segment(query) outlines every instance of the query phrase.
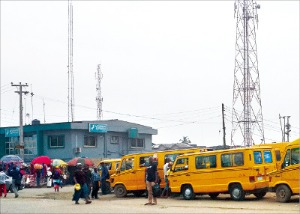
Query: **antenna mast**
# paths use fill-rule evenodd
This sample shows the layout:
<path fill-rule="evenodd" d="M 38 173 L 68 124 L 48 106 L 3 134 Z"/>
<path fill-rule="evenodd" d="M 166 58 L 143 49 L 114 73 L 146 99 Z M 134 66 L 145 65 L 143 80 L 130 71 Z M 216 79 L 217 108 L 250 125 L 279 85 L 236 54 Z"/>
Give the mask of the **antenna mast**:
<path fill-rule="evenodd" d="M 98 64 L 97 71 L 96 79 L 97 81 L 96 88 L 97 94 L 96 98 L 97 106 L 97 120 L 101 120 L 103 115 L 102 116 L 103 112 L 102 114 L 102 108 L 103 98 L 101 94 L 101 81 L 103 77 L 103 75 L 101 71 L 101 67 L 100 69 L 101 64 Z"/>
<path fill-rule="evenodd" d="M 74 83 L 73 64 L 73 9 L 72 0 L 68 0 L 68 122 L 70 122 L 70 119 L 73 123 L 74 119 L 74 111 L 73 106 L 74 108 Z"/>
<path fill-rule="evenodd" d="M 262 109 L 260 93 L 260 84 L 258 67 L 257 52 L 256 37 L 255 24 L 257 27 L 258 21 L 257 9 L 260 9 L 260 5 L 256 4 L 253 0 L 236 0 L 234 5 L 236 22 L 235 66 L 234 73 L 233 100 L 231 143 L 233 146 L 237 142 L 242 142 L 244 146 L 251 146 L 258 143 L 265 142 L 264 136 L 263 121 Z"/>

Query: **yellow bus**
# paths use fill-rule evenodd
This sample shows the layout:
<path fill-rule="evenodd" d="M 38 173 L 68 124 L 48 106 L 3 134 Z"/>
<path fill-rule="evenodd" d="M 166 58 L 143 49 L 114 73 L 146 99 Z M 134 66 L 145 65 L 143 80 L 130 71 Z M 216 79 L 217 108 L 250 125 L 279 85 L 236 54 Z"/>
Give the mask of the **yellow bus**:
<path fill-rule="evenodd" d="M 269 178 L 266 173 L 276 170 L 275 155 L 274 149 L 270 147 L 264 147 L 254 148 L 251 147 L 247 148 L 241 148 L 224 150 L 210 151 L 202 153 L 187 154 L 178 156 L 172 167 L 169 177 L 171 192 L 174 193 L 181 193 L 186 200 L 194 199 L 197 194 L 201 195 L 208 194 L 213 200 L 221 193 L 226 194 L 230 194 L 232 199 L 238 201 L 244 200 L 246 194 L 253 194 L 258 198 L 263 198 L 268 190 Z"/>
<path fill-rule="evenodd" d="M 263 144 L 252 146 L 254 147 L 269 146 L 275 149 L 276 159 L 277 170 L 279 170 L 281 167 L 281 163 L 283 156 L 284 158 L 285 152 L 285 150 L 286 146 L 290 143 L 288 142 L 275 142 L 273 143 Z"/>
<path fill-rule="evenodd" d="M 165 182 L 163 178 L 163 167 L 167 159 L 173 162 L 176 158 L 179 155 L 187 153 L 200 152 L 200 148 L 190 148 L 192 149 L 173 150 L 159 151 L 155 152 L 141 153 L 130 154 L 126 155 L 121 158 L 121 162 L 116 174 L 112 175 L 110 180 L 116 196 L 119 197 L 125 197 L 128 193 L 132 193 L 136 196 L 140 196 L 146 192 L 145 171 L 149 163 L 149 157 L 153 156 L 157 156 L 158 165 L 157 166 L 158 172 L 161 179 L 161 183 L 160 184 L 161 188 L 165 188 Z"/>
<path fill-rule="evenodd" d="M 279 170 L 269 173 L 270 177 L 270 191 L 276 192 L 276 200 L 279 202 L 285 202 L 289 201 L 292 195 L 299 195 L 300 169 L 300 139 L 297 139 L 286 146 L 283 160 L 281 162 L 281 167 Z"/>
<path fill-rule="evenodd" d="M 100 161 L 97 167 L 99 171 L 100 176 L 102 175 L 102 171 L 101 169 L 102 167 L 100 163 L 103 162 L 105 163 L 103 164 L 107 167 L 109 174 L 110 177 L 112 176 L 111 175 L 115 174 L 118 168 L 121 161 L 121 159 L 119 158 L 115 159 L 107 159 Z M 111 190 L 111 185 L 110 178 L 108 178 L 110 179 L 106 179 L 106 184 L 105 184 L 108 190 L 108 193 L 110 193 L 112 189 Z"/>

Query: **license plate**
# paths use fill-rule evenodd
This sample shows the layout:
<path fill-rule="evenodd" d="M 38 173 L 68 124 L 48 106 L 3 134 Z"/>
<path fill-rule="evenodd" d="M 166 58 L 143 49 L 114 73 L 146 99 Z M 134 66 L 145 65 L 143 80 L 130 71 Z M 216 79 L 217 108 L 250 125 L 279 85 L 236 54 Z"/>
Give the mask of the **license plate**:
<path fill-rule="evenodd" d="M 263 180 L 263 178 L 264 177 L 260 176 L 258 177 L 257 178 L 258 182 L 259 181 Z"/>

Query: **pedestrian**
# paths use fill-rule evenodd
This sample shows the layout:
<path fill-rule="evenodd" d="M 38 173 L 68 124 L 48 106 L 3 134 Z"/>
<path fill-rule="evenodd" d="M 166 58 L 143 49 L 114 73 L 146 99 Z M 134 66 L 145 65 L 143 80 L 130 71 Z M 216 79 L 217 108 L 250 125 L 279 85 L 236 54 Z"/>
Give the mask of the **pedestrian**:
<path fill-rule="evenodd" d="M 79 199 L 84 197 L 86 204 L 90 204 L 92 202 L 89 200 L 88 193 L 88 188 L 86 182 L 86 177 L 83 171 L 82 170 L 82 164 L 78 163 L 80 164 L 77 164 L 77 169 L 75 170 L 73 180 L 74 178 L 75 185 L 80 185 L 80 188 L 78 189 L 74 188 L 74 192 L 73 196 L 72 201 L 75 201 L 75 204 L 79 204 Z"/>
<path fill-rule="evenodd" d="M 162 198 L 168 198 L 170 193 L 169 182 L 168 176 L 170 172 L 170 170 L 173 164 L 170 160 L 169 162 L 166 163 L 163 168 L 164 172 L 164 176 L 165 184 L 166 184 L 164 189 L 161 195 Z"/>
<path fill-rule="evenodd" d="M 9 178 L 3 170 L 2 166 L 0 166 L 0 199 L 2 196 L 2 192 L 4 195 L 5 198 L 7 195 L 6 184 L 5 180 Z"/>
<path fill-rule="evenodd" d="M 52 186 L 52 173 L 50 167 L 47 167 L 47 188 L 51 188 Z"/>
<path fill-rule="evenodd" d="M 144 204 L 147 205 L 156 205 L 157 203 L 157 198 L 153 196 L 153 192 L 152 187 L 154 186 L 155 182 L 158 182 L 157 174 L 157 162 L 154 162 L 154 158 L 153 157 L 149 157 L 149 165 L 146 169 L 146 184 L 148 192 L 148 202 Z"/>
<path fill-rule="evenodd" d="M 99 163 L 101 164 L 101 172 L 102 170 L 101 177 L 101 189 L 102 195 L 104 195 L 108 194 L 108 190 L 107 190 L 108 188 L 106 183 L 106 179 L 110 178 L 109 177 L 109 173 L 107 167 L 106 167 L 104 162 Z"/>
<path fill-rule="evenodd" d="M 36 179 L 36 183 L 37 187 L 40 187 L 41 173 L 41 169 L 36 169 L 35 173 Z"/>
<path fill-rule="evenodd" d="M 95 167 L 93 172 L 92 173 L 92 180 L 93 188 L 91 196 L 93 198 L 98 199 L 99 183 L 101 179 L 100 175 L 97 168 Z"/>
<path fill-rule="evenodd" d="M 86 179 L 86 183 L 88 188 L 88 195 L 90 195 L 92 187 L 92 174 L 90 170 L 88 165 L 84 165 L 83 171 L 85 175 Z"/>
<path fill-rule="evenodd" d="M 59 186 L 61 186 L 61 175 L 62 173 L 58 166 L 56 166 L 53 173 L 52 177 L 53 181 L 53 184 L 55 192 L 59 192 Z"/>
<path fill-rule="evenodd" d="M 17 170 L 15 164 L 10 171 L 9 169 L 9 171 L 8 175 L 12 177 L 12 188 L 15 195 L 15 199 L 16 198 L 19 196 L 16 184 L 16 180 L 18 180 L 19 179 L 21 175 L 19 174 L 21 174 L 20 171 Z"/>

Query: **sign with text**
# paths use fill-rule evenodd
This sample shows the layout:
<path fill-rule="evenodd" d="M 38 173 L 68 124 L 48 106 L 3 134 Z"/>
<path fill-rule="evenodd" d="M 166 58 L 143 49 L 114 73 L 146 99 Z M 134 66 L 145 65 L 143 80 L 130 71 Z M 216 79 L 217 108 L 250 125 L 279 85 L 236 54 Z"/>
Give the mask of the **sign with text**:
<path fill-rule="evenodd" d="M 20 136 L 20 129 L 18 128 L 8 128 L 6 129 L 5 130 L 5 137 L 16 137 Z"/>
<path fill-rule="evenodd" d="M 100 124 L 90 123 L 89 126 L 89 132 L 98 133 L 106 133 L 107 131 L 107 125 L 105 124 Z"/>

